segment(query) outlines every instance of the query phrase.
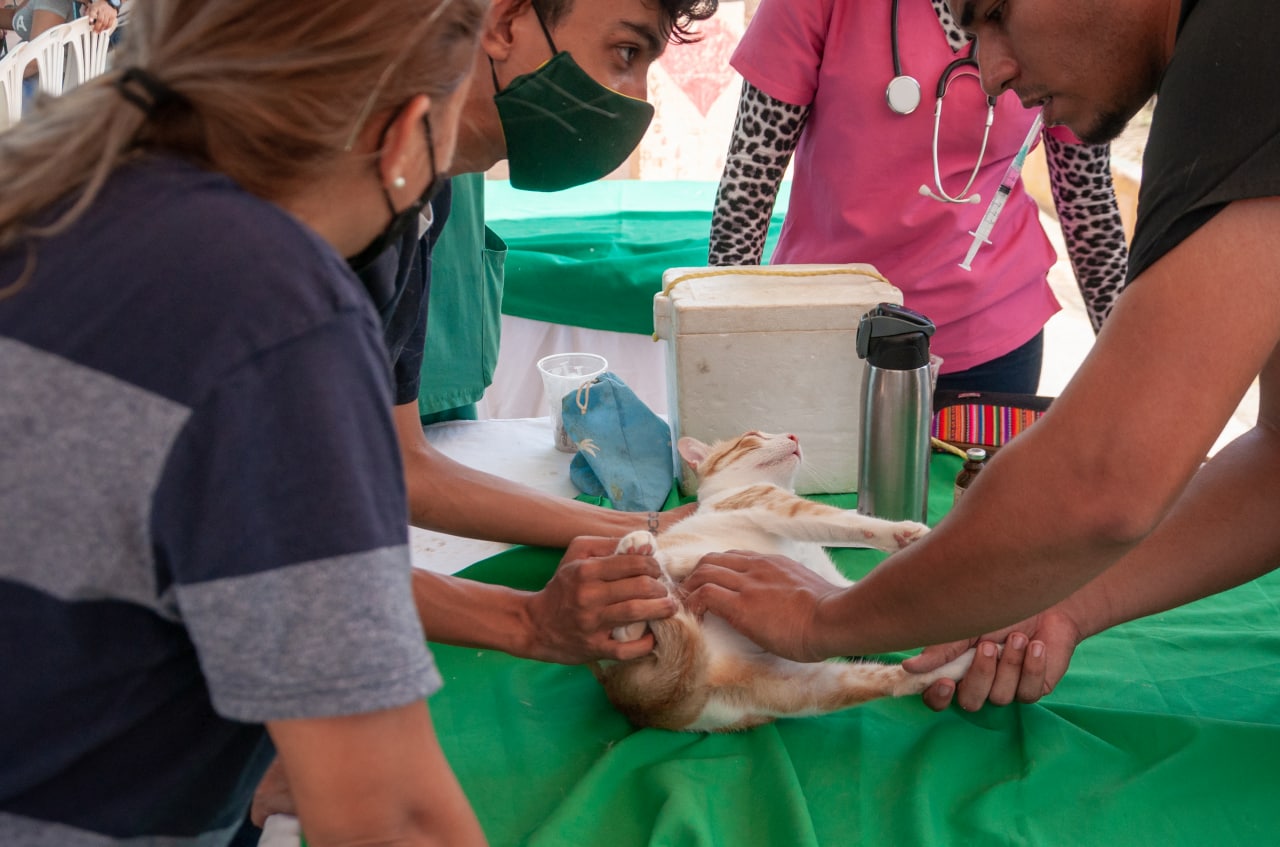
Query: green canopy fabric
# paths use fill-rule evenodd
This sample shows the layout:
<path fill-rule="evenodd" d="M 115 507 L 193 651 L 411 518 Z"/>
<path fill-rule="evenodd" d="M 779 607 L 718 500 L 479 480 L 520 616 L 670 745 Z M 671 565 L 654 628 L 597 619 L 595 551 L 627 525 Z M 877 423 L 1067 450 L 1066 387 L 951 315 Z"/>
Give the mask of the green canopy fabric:
<path fill-rule="evenodd" d="M 540 847 L 760 847 L 820 845 L 930 845 L 1055 845 L 1151 847 L 1279 844 L 1280 826 L 1275 810 L 1280 756 L 1280 576 L 1272 575 L 1219 596 L 1108 631 L 1084 643 L 1056 692 L 1035 705 L 931 713 L 917 697 L 878 701 L 828 716 L 786 720 L 733 735 L 698 735 L 634 729 L 612 709 L 588 669 L 521 660 L 490 651 L 432 645 L 447 685 L 429 703 L 441 742 L 492 844 Z M 520 547 L 463 571 L 470 578 L 535 590 L 545 582 L 559 561 L 560 551 Z M 930 523 L 946 512 L 959 459 L 935 454 L 931 468 Z M 843 571 L 857 579 L 884 557 L 875 551 L 845 550 L 834 553 Z M 852 508 L 854 497 L 814 498 Z"/>
<path fill-rule="evenodd" d="M 485 205 L 488 226 L 508 244 L 502 312 L 512 316 L 595 329 L 640 334 L 652 334 L 652 297 L 661 289 L 661 275 L 667 268 L 707 265 L 711 216 L 717 185 L 711 182 L 604 180 L 562 192 L 540 193 L 515 190 L 504 180 L 486 181 Z M 777 239 L 789 195 L 789 183 L 784 183 L 772 219 L 764 254 L 768 258 Z"/>

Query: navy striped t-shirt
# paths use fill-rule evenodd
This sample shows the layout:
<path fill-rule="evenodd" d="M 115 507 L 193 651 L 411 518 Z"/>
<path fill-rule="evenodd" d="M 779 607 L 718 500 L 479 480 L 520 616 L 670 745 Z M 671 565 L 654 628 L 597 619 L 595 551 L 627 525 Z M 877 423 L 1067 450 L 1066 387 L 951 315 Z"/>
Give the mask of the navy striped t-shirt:
<path fill-rule="evenodd" d="M 0 811 L 0 844 L 79 846 L 147 836 L 164 845 L 222 844 L 240 824 L 265 760 L 262 721 L 359 713 L 403 705 L 433 692 L 440 684 L 412 604 L 405 501 L 381 331 L 367 294 L 336 252 L 286 212 L 241 190 L 230 180 L 171 158 L 153 157 L 118 170 L 90 210 L 64 233 L 35 242 L 35 275 L 0 301 Z M 18 279 L 28 255 L 22 247 L 0 253 L 0 289 Z"/>

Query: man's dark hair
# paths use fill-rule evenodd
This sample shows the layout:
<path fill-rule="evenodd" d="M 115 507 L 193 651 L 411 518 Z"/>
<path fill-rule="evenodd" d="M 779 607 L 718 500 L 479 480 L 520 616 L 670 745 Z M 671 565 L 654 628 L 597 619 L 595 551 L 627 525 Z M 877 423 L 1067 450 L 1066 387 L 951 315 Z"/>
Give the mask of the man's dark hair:
<path fill-rule="evenodd" d="M 664 30 L 669 32 L 668 39 L 675 44 L 690 43 L 699 40 L 699 35 L 691 26 L 696 22 L 705 20 L 713 16 L 717 9 L 719 0 L 657 0 L 661 13 L 661 25 Z M 554 27 L 565 14 L 570 10 L 573 0 L 531 0 L 548 27 Z"/>

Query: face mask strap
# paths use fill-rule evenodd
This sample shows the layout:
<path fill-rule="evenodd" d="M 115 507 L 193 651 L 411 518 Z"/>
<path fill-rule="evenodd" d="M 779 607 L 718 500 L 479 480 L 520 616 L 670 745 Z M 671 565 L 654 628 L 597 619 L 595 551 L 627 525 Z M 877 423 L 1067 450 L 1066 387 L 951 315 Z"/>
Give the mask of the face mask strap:
<path fill-rule="evenodd" d="M 531 6 L 551 50 L 553 57 L 559 52 L 553 40 L 548 28 L 538 7 L 536 0 L 531 0 Z"/>
<path fill-rule="evenodd" d="M 398 110 L 391 117 L 383 128 L 379 136 L 377 152 L 378 160 L 380 162 L 383 154 L 386 138 L 392 125 L 398 117 L 402 110 Z M 386 186 L 381 184 L 381 180 L 379 180 L 379 186 L 389 213 L 392 219 L 396 217 L 397 213 Z"/>
<path fill-rule="evenodd" d="M 541 13 L 538 8 L 536 3 L 531 0 L 530 5 L 541 28 L 547 41 L 553 57 L 559 53 Z M 503 92 L 503 88 L 497 79 L 495 64 L 492 57 L 488 57 L 494 89 L 495 93 Z"/>
<path fill-rule="evenodd" d="M 435 182 L 439 176 L 439 171 L 434 153 L 434 147 L 432 131 L 428 113 L 424 113 L 423 120 L 426 138 L 428 158 L 431 169 L 431 181 Z"/>
<path fill-rule="evenodd" d="M 439 181 L 440 173 L 434 153 L 433 136 L 428 112 L 423 117 L 428 159 L 431 170 L 431 176 L 428 186 L 428 191 Z M 395 207 L 385 186 L 380 186 L 389 214 L 393 220 L 401 214 Z M 378 154 L 380 159 L 386 138 L 391 126 L 399 115 L 399 110 L 388 122 L 382 131 L 379 140 Z M 419 208 L 423 207 L 427 203 L 422 203 Z"/>

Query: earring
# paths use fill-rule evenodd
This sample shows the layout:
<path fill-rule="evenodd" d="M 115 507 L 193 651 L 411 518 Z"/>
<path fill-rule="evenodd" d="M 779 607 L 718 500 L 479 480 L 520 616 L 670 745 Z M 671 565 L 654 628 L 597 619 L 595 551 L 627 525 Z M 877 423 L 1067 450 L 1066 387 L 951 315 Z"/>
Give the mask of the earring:
<path fill-rule="evenodd" d="M 396 176 L 392 182 L 392 187 L 397 189 L 401 189 L 405 187 L 406 183 L 406 179 L 402 176 Z"/>

